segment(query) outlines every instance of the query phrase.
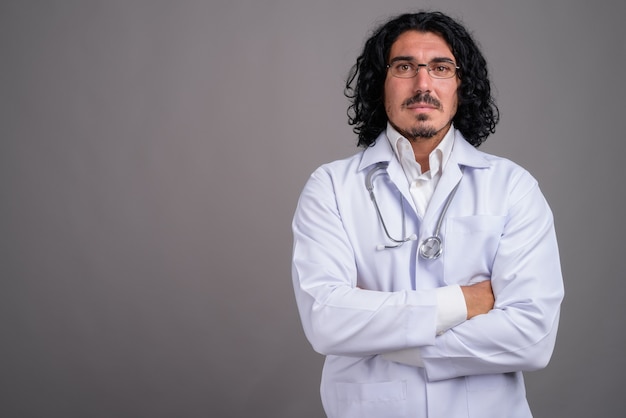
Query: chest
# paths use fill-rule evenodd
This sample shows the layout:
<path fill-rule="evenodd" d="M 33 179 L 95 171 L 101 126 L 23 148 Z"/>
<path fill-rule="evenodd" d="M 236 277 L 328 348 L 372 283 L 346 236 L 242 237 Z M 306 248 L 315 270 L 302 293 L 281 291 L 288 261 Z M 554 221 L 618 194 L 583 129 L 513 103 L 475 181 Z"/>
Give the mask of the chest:
<path fill-rule="evenodd" d="M 403 193 L 388 179 L 379 179 L 375 192 L 375 203 L 367 193 L 352 193 L 352 198 L 338 199 L 338 204 L 346 231 L 354 250 L 359 282 L 366 288 L 387 291 L 438 287 L 450 284 L 467 284 L 490 275 L 500 240 L 505 232 L 508 200 L 506 196 L 490 193 L 488 188 L 468 175 L 461 179 L 455 193 L 432 200 L 423 217 L 419 215 L 412 203 L 410 194 Z M 433 258 L 423 258 L 425 247 L 440 246 L 440 256 Z"/>

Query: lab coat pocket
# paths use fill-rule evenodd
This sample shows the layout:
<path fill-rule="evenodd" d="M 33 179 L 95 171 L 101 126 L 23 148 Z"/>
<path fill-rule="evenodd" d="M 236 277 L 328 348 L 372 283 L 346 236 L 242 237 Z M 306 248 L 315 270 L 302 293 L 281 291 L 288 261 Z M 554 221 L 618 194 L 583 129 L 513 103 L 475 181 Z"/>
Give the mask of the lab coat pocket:
<path fill-rule="evenodd" d="M 447 221 L 444 239 L 444 276 L 447 284 L 467 284 L 472 277 L 481 276 L 490 277 L 492 267 L 504 228 L 506 216 L 488 215 L 477 215 L 475 216 L 452 217 Z"/>
<path fill-rule="evenodd" d="M 389 382 L 363 383 L 341 382 L 336 383 L 337 407 L 337 417 L 346 418 L 383 417 L 389 418 L 398 417 L 405 417 L 407 413 L 407 385 L 406 381 L 387 381 Z"/>

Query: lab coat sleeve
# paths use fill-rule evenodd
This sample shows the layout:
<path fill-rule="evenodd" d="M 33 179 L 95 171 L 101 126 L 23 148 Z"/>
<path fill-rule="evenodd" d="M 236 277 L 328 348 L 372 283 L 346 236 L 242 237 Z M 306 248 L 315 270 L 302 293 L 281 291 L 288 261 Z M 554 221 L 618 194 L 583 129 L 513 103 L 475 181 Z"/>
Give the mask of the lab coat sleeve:
<path fill-rule="evenodd" d="M 529 174 L 521 187 L 525 190 L 520 199 L 511 203 L 493 266 L 491 279 L 495 300 L 494 309 L 486 314 L 477 316 L 438 336 L 434 345 L 421 347 L 420 350 L 428 378 L 432 381 L 471 375 L 537 370 L 546 366 L 552 354 L 556 337 L 560 307 L 564 292 L 557 245 L 552 214 L 535 181 L 529 181 Z"/>
<path fill-rule="evenodd" d="M 356 265 L 352 241 L 355 237 L 346 229 L 337 196 L 345 192 L 344 185 L 337 185 L 338 180 L 327 170 L 322 167 L 311 176 L 301 195 L 292 224 L 294 237 L 292 272 L 293 284 L 298 307 L 305 334 L 315 350 L 324 355 L 367 356 L 395 350 L 409 346 L 422 346 L 434 343 L 436 334 L 436 294 L 434 290 L 385 292 L 358 289 L 357 282 L 359 275 L 369 273 L 360 271 Z"/>

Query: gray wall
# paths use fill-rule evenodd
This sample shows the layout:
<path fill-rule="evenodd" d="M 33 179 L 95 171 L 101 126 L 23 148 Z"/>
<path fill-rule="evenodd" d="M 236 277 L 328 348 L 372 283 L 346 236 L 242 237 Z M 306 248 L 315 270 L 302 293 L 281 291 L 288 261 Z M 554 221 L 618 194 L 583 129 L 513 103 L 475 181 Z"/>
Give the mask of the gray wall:
<path fill-rule="evenodd" d="M 4 417 L 321 417 L 318 388 L 322 359 L 306 344 L 297 315 L 290 279 L 291 219 L 300 190 L 309 174 L 319 164 L 355 153 L 355 139 L 346 122 L 343 80 L 373 24 L 394 14 L 423 7 L 438 8 L 462 19 L 480 41 L 491 67 L 503 120 L 484 148 L 517 161 L 536 175 L 555 213 L 567 291 L 555 356 L 547 369 L 527 375 L 529 397 L 536 417 L 618 417 L 624 402 L 619 384 L 625 368 L 623 243 L 624 135 L 620 125 L 624 111 L 626 48 L 623 7 L 618 1 L 502 0 L 444 1 L 303 0 L 153 1 L 2 1 L 0 5 L 0 415 Z"/>

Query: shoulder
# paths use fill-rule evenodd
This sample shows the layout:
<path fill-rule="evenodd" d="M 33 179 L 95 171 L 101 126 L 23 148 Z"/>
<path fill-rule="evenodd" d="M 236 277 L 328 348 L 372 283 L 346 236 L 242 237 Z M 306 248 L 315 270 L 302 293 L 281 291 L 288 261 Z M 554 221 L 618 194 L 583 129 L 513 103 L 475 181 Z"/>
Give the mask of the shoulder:
<path fill-rule="evenodd" d="M 536 183 L 536 180 L 528 170 L 518 163 L 508 158 L 487 153 L 488 152 L 479 151 L 489 163 L 493 170 L 499 174 L 504 174 L 513 179 L 518 179 L 521 181 L 532 183 Z"/>
<path fill-rule="evenodd" d="M 314 170 L 310 177 L 309 181 L 314 180 L 326 180 L 335 182 L 340 181 L 348 181 L 356 176 L 360 169 L 360 165 L 363 157 L 364 150 L 362 150 L 348 157 L 328 162 L 321 165 Z"/>
<path fill-rule="evenodd" d="M 305 184 L 301 194 L 301 199 L 307 196 L 314 196 L 316 200 L 324 196 L 330 199 L 332 195 L 340 194 L 340 190 L 348 188 L 355 184 L 360 176 L 358 175 L 360 162 L 364 151 L 360 151 L 346 158 L 336 160 L 325 163 L 317 167 L 309 176 Z"/>
<path fill-rule="evenodd" d="M 487 167 L 482 170 L 475 170 L 474 173 L 477 177 L 483 177 L 488 180 L 489 190 L 499 190 L 510 199 L 510 203 L 514 204 L 525 196 L 532 192 L 539 192 L 538 180 L 525 168 L 516 162 L 504 157 L 488 153 L 483 151 L 475 150 L 487 163 Z"/>
<path fill-rule="evenodd" d="M 532 184 L 537 182 L 527 170 L 517 163 L 507 158 L 489 153 L 482 150 L 477 149 L 464 139 L 462 135 L 457 130 L 456 135 L 456 139 L 451 159 L 467 170 L 498 179 L 509 182 L 522 182 Z"/>
<path fill-rule="evenodd" d="M 383 131 L 371 146 L 360 150 L 356 153 L 346 158 L 333 161 L 322 165 L 312 174 L 312 177 L 321 176 L 328 176 L 338 181 L 352 181 L 356 179 L 360 179 L 364 176 L 363 172 L 376 163 L 381 162 L 388 162 L 395 158 L 394 153 L 384 131 Z"/>
<path fill-rule="evenodd" d="M 537 180 L 521 165 L 507 158 L 489 153 L 474 147 L 465 140 L 459 132 L 457 132 L 456 140 L 450 160 L 456 162 L 466 175 L 472 178 L 472 182 L 483 192 L 500 195 L 507 196 L 511 203 L 515 202 L 532 191 L 538 189 Z"/>

